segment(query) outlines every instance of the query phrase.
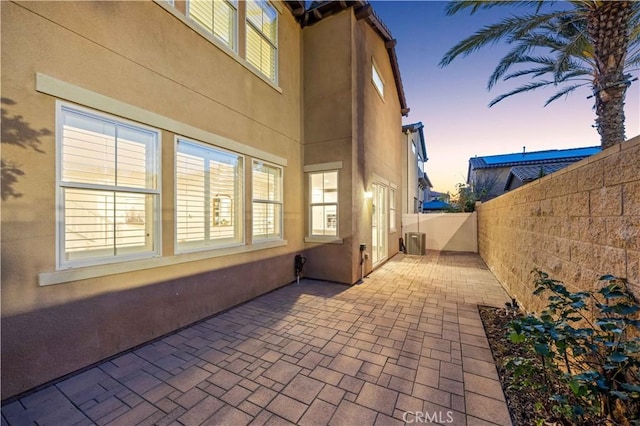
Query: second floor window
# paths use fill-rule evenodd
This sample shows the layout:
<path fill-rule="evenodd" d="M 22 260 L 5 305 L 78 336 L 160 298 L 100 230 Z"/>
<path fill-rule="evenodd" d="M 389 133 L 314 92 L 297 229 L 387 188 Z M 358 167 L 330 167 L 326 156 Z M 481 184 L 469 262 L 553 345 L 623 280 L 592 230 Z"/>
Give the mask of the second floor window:
<path fill-rule="evenodd" d="M 236 0 L 188 0 L 187 16 L 231 49 L 236 51 L 237 15 L 237 9 L 238 5 Z"/>
<path fill-rule="evenodd" d="M 376 64 L 374 60 L 372 63 L 372 82 L 374 86 L 378 92 L 380 96 L 384 99 L 384 80 L 383 80 Z"/>
<path fill-rule="evenodd" d="M 277 69 L 277 12 L 267 1 L 261 0 L 246 0 L 246 60 L 269 79 L 275 82 Z"/>

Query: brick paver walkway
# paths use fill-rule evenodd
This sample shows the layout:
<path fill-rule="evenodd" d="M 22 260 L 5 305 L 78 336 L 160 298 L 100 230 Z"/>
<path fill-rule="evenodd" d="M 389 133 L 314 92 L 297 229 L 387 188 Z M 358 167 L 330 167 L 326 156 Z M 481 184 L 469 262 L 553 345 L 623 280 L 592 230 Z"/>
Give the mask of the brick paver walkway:
<path fill-rule="evenodd" d="M 59 425 L 200 425 L 279 425 L 283 424 L 318 425 L 390 425 L 437 423 L 456 425 L 510 425 L 511 422 L 476 304 L 503 306 L 508 297 L 478 255 L 431 252 L 422 257 L 398 255 L 370 275 L 363 283 L 352 287 L 310 280 L 287 286 L 118 357 L 2 407 L 2 425 L 46 424 Z"/>

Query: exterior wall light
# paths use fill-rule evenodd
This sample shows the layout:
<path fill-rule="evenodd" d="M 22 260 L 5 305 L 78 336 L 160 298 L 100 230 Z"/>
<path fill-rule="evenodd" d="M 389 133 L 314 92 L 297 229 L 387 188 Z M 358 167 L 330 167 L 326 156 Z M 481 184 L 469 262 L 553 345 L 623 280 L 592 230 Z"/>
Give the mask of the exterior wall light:
<path fill-rule="evenodd" d="M 367 191 L 364 193 L 365 199 L 372 199 L 373 197 L 373 192 L 371 191 Z"/>

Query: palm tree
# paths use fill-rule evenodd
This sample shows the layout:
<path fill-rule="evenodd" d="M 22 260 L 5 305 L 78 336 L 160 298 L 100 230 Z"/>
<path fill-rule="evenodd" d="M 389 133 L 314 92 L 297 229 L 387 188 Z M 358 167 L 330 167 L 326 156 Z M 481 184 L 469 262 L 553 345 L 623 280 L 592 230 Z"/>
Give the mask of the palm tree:
<path fill-rule="evenodd" d="M 472 14 L 479 10 L 498 6 L 529 7 L 532 12 L 506 18 L 498 23 L 484 27 L 446 52 L 439 65 L 443 67 L 449 65 L 456 57 L 465 56 L 486 46 L 502 41 L 514 46 L 499 62 L 490 78 L 487 86 L 489 90 L 500 80 L 504 81 L 520 77 L 530 77 L 531 81 L 492 100 L 489 107 L 510 96 L 544 87 L 560 87 L 559 91 L 548 99 L 545 106 L 583 86 L 590 85 L 596 114 L 595 126 L 600 134 L 602 147 L 606 148 L 625 140 L 624 117 L 624 100 L 627 87 L 632 83 L 632 73 L 640 64 L 640 3 L 629 1 L 571 1 L 562 3 L 571 6 L 542 13 L 542 8 L 558 2 L 550 1 L 478 1 L 451 1 L 446 8 L 447 15 L 452 15 L 462 10 L 470 9 Z"/>

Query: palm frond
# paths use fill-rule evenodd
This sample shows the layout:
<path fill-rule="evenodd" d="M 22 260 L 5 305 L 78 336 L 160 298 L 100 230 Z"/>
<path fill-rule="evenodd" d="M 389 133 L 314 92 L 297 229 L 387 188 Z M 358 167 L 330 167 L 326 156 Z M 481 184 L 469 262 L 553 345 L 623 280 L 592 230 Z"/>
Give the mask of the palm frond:
<path fill-rule="evenodd" d="M 500 61 L 494 70 L 488 81 L 487 86 L 487 90 L 491 90 L 492 88 L 502 77 L 514 64 L 519 63 L 520 58 L 522 58 L 524 54 L 528 53 L 532 47 L 526 43 L 522 43 L 517 46 L 505 55 Z"/>
<path fill-rule="evenodd" d="M 461 11 L 470 9 L 470 14 L 473 14 L 482 9 L 489 9 L 501 6 L 522 6 L 529 7 L 534 6 L 536 11 L 539 11 L 545 3 L 550 4 L 555 3 L 552 1 L 546 1 L 541 0 L 535 1 L 519 1 L 515 2 L 512 0 L 498 0 L 486 1 L 473 0 L 469 1 L 452 1 L 447 4 L 445 8 L 445 12 L 448 17 Z"/>
<path fill-rule="evenodd" d="M 442 67 L 449 65 L 454 59 L 460 56 L 464 57 L 488 45 L 494 45 L 499 42 L 510 36 L 519 39 L 530 33 L 547 21 L 566 14 L 564 11 L 544 14 L 527 14 L 519 16 L 514 16 L 506 18 L 498 23 L 486 26 L 460 42 L 446 52 L 438 65 Z"/>
<path fill-rule="evenodd" d="M 565 97 L 565 98 L 572 92 L 577 89 L 586 85 L 588 83 L 584 83 L 580 84 L 575 84 L 565 87 L 552 96 L 546 101 L 544 105 L 545 107 L 556 100 L 562 98 L 560 97 Z"/>
<path fill-rule="evenodd" d="M 534 90 L 543 87 L 554 85 L 556 83 L 552 80 L 544 80 L 536 82 L 527 84 L 519 87 L 511 91 L 501 95 L 493 99 L 487 106 L 491 107 L 503 100 L 509 97 L 517 94 Z"/>

